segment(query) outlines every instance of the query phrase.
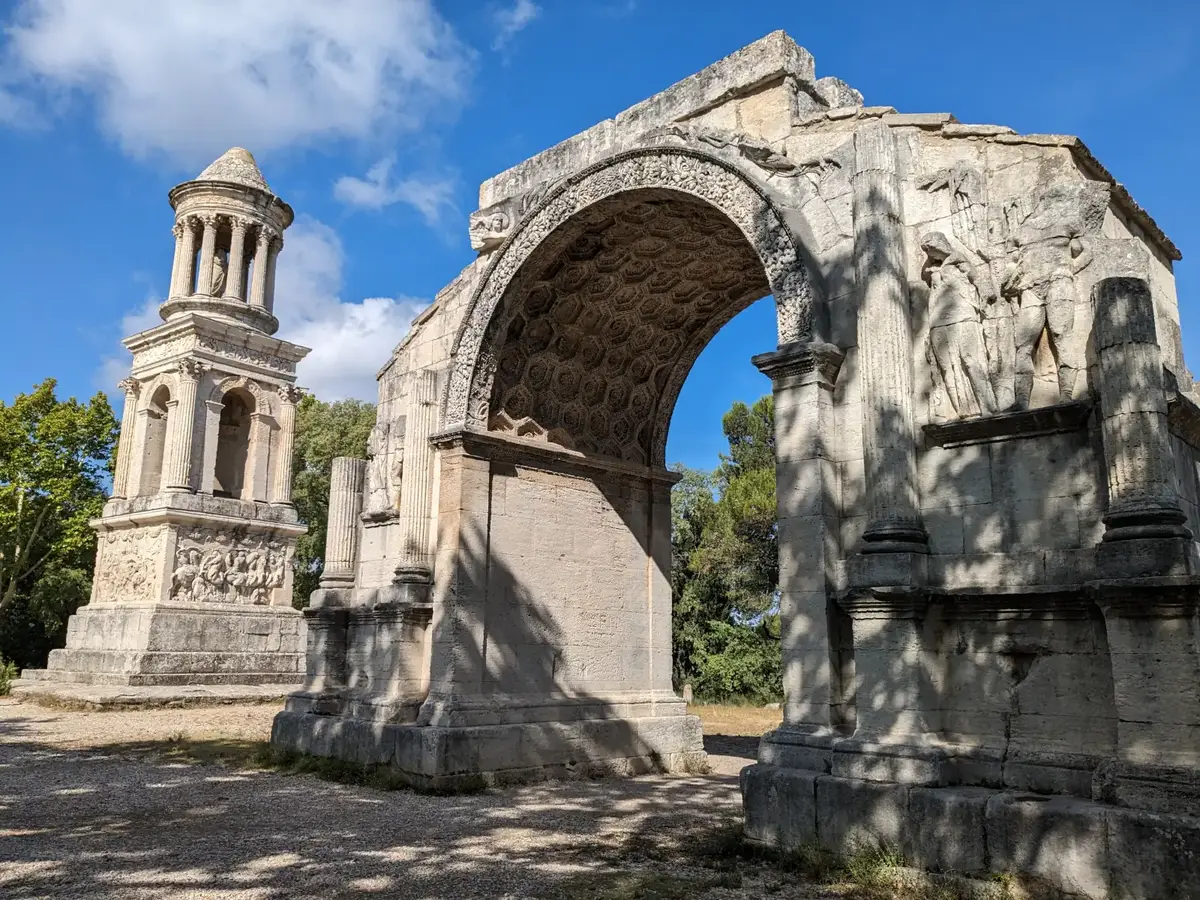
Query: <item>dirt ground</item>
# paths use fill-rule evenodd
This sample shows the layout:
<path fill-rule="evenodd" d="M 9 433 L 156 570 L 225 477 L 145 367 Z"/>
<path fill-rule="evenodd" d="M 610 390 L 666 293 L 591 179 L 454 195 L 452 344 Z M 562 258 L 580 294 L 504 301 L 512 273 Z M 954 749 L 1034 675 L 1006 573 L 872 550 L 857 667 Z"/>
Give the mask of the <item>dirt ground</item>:
<path fill-rule="evenodd" d="M 714 775 L 549 783 L 464 796 L 438 797 L 344 785 L 305 775 L 285 775 L 246 764 L 268 734 L 275 704 L 115 712 L 74 712 L 0 699 L 0 896 L 8 898 L 203 898 L 253 900 L 370 896 L 408 898 L 586 898 L 606 900 L 760 897 L 809 898 L 841 896 L 798 880 L 771 866 L 731 864 L 722 856 L 736 836 L 741 811 L 736 772 L 753 759 L 758 734 L 779 722 L 779 711 L 699 706 L 715 768 Z"/>

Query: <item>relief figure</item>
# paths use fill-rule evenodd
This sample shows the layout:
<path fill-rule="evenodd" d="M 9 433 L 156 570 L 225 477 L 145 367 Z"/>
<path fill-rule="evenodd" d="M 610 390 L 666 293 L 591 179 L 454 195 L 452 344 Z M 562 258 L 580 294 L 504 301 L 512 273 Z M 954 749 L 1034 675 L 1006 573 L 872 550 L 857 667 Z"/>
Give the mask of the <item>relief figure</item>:
<path fill-rule="evenodd" d="M 997 403 L 983 337 L 983 303 L 978 285 L 986 277 L 980 260 L 963 247 L 940 233 L 934 232 L 921 237 L 921 245 L 928 257 L 929 297 L 929 350 L 951 404 L 960 418 L 997 412 Z"/>
<path fill-rule="evenodd" d="M 1073 329 L 1077 300 L 1076 276 L 1092 262 L 1092 254 L 1077 237 L 1056 237 L 1045 241 L 1021 247 L 1010 263 L 1002 284 L 1003 293 L 1013 298 L 1017 308 L 1015 323 L 1015 387 L 1017 408 L 1029 408 L 1034 379 L 1034 357 L 1038 341 L 1044 331 L 1048 334 L 1050 348 L 1057 366 L 1060 401 L 1072 400 L 1085 361 Z"/>

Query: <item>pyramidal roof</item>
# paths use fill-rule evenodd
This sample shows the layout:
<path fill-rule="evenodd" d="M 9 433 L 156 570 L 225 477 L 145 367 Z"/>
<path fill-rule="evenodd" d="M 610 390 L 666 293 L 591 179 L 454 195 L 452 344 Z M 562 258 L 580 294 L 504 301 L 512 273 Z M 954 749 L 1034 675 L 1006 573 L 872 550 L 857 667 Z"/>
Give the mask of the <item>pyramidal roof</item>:
<path fill-rule="evenodd" d="M 269 187 L 257 165 L 253 156 L 246 148 L 234 147 L 227 151 L 200 173 L 196 180 L 232 183 L 270 192 Z"/>

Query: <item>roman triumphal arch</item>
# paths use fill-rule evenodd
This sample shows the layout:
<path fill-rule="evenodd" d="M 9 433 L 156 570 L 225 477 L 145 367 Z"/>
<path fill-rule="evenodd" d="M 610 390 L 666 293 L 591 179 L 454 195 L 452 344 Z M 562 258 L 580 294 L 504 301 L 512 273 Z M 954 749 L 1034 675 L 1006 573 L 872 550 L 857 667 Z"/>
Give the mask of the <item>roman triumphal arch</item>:
<path fill-rule="evenodd" d="M 774 296 L 779 340 L 753 359 L 774 383 L 785 713 L 742 778 L 748 838 L 771 845 L 893 843 L 919 864 L 965 871 L 1005 869 L 1039 873 L 1083 895 L 1181 896 L 1198 876 L 1158 864 L 1181 845 L 1199 848 L 1200 699 L 1158 684 L 1196 684 L 1198 467 L 1200 408 L 1183 359 L 1172 267 L 1179 251 L 1078 140 L 872 106 L 839 78 L 816 78 L 812 56 L 778 32 L 483 184 L 468 228 L 478 257 L 435 298 L 379 373 L 379 407 L 366 458 L 334 461 L 324 576 L 308 610 L 308 682 L 275 720 L 274 743 L 392 768 L 420 788 L 451 788 L 557 775 L 694 770 L 705 765 L 700 729 L 671 685 L 670 486 L 664 451 L 672 409 L 688 370 L 717 329 L 754 300 Z"/>

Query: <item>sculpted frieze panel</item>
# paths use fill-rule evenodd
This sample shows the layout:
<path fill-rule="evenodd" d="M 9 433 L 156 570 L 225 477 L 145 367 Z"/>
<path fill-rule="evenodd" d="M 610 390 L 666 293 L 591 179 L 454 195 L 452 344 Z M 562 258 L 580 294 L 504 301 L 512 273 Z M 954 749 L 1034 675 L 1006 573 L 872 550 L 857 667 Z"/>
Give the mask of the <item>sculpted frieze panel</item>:
<path fill-rule="evenodd" d="M 105 532 L 100 535 L 97 569 L 95 603 L 149 603 L 155 601 L 155 581 L 158 570 L 157 559 L 162 545 L 163 529 L 160 525 L 144 528 L 132 528 Z"/>
<path fill-rule="evenodd" d="M 137 352 L 134 358 L 133 368 L 142 369 L 154 365 L 191 350 L 195 345 L 195 339 L 189 335 L 183 335 L 151 346 Z"/>
<path fill-rule="evenodd" d="M 262 367 L 283 373 L 293 374 L 296 368 L 295 363 L 275 355 L 207 336 L 200 336 L 198 343 L 199 347 L 235 361 Z"/>
<path fill-rule="evenodd" d="M 170 595 L 171 599 L 197 603 L 216 602 L 265 605 L 270 603 L 270 593 L 284 585 L 288 560 L 288 548 L 284 542 L 268 535 L 195 527 L 180 533 L 175 556 Z"/>
<path fill-rule="evenodd" d="M 926 353 L 933 375 L 932 419 L 940 420 L 978 416 L 1077 399 L 1086 391 L 1086 311 L 1079 288 L 1080 276 L 1094 259 L 1089 244 L 1101 227 L 1108 188 L 1095 183 L 1041 185 L 1035 196 L 991 200 L 984 174 L 971 162 L 959 162 L 924 179 L 918 186 L 925 190 L 950 192 L 950 232 L 929 232 L 920 238 L 925 257 L 923 277 L 929 287 L 929 339 Z M 1048 385 L 1038 399 L 1034 383 L 1043 375 Z"/>

